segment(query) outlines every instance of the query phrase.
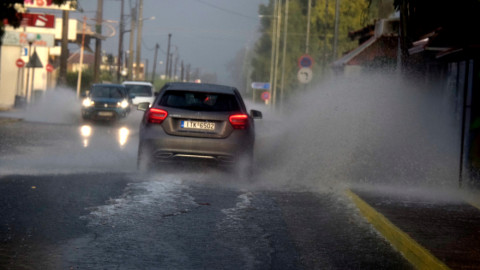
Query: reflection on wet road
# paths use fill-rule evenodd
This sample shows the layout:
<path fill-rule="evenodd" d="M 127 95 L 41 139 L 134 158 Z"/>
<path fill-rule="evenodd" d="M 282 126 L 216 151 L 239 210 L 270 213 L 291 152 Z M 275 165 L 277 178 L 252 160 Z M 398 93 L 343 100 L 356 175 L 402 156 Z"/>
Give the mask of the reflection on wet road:
<path fill-rule="evenodd" d="M 80 128 L 80 134 L 83 140 L 83 144 L 84 148 L 88 148 L 90 145 L 89 143 L 93 136 L 96 136 L 95 132 L 102 132 L 99 127 L 97 130 L 97 127 L 89 125 L 82 125 Z M 120 127 L 116 127 L 112 128 L 113 129 L 113 133 L 116 133 L 116 136 L 111 135 L 111 139 L 116 139 L 120 148 L 123 148 L 127 143 L 129 138 L 130 132 L 129 128 L 124 126 Z M 106 133 L 112 133 L 111 129 L 110 131 Z"/>

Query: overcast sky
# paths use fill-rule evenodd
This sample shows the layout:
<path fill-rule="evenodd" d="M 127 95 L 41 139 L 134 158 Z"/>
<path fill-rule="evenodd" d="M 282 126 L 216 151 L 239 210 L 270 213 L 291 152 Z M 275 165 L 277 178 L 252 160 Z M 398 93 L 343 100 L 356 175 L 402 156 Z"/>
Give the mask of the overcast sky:
<path fill-rule="evenodd" d="M 144 0 L 143 18 L 150 18 L 154 16 L 155 20 L 144 20 L 141 59 L 149 58 L 149 71 L 152 71 L 156 42 L 160 47 L 157 62 L 166 61 L 166 54 L 168 42 L 168 34 L 172 33 L 171 46 L 171 53 L 177 48 L 180 59 L 186 64 L 191 64 L 192 68 L 200 68 L 203 73 L 216 73 L 220 82 L 228 83 L 230 79 L 225 70 L 228 62 L 233 59 L 236 53 L 247 46 L 251 47 L 259 36 L 260 19 L 258 15 L 258 8 L 261 3 L 266 4 L 269 0 Z M 104 0 L 104 20 L 120 21 L 120 0 Z M 97 6 L 97 0 L 80 0 L 79 4 L 85 13 L 73 12 L 70 17 L 81 18 L 84 14 L 89 18 L 95 18 Z M 118 50 L 118 35 L 103 42 L 102 49 L 117 56 Z M 125 0 L 126 29 L 130 29 L 130 8 L 135 5 L 136 0 Z M 129 33 L 125 33 L 124 38 L 124 50 L 128 50 L 129 44 Z M 165 71 L 165 66 L 157 64 L 157 73 Z M 108 29 L 104 27 L 104 34 L 109 33 Z M 119 24 L 114 24 L 117 30 Z"/>

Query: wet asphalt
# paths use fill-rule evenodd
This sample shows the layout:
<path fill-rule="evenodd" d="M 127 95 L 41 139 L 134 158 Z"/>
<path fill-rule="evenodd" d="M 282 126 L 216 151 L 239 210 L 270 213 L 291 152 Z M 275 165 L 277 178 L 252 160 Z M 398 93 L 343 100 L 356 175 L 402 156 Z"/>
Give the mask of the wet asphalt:
<path fill-rule="evenodd" d="M 136 143 L 134 127 L 131 141 L 122 145 L 104 139 L 116 136 L 117 125 L 95 127 L 97 138 L 91 138 L 86 147 L 79 131 L 80 124 L 55 124 L 21 121 L 3 123 L 0 130 L 1 171 L 0 204 L 0 267 L 6 269 L 412 269 L 411 265 L 361 216 L 353 203 L 340 191 L 329 188 L 316 190 L 272 188 L 273 177 L 260 176 L 257 183 L 241 183 L 223 173 L 198 170 L 164 174 L 138 174 L 134 169 Z"/>

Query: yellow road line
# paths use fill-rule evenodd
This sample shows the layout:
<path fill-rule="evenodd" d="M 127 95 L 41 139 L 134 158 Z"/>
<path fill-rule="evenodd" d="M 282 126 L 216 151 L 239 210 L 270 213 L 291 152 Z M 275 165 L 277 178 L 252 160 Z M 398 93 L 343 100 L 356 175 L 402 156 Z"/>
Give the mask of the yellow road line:
<path fill-rule="evenodd" d="M 480 210 L 480 203 L 476 200 L 468 199 L 466 200 L 467 202 L 468 203 L 474 207 Z"/>
<path fill-rule="evenodd" d="M 346 189 L 347 194 L 357 206 L 363 215 L 392 245 L 396 249 L 417 269 L 451 269 L 434 256 L 426 249 L 419 244 L 407 234 L 399 229 L 384 216 L 369 205 L 349 189 Z"/>

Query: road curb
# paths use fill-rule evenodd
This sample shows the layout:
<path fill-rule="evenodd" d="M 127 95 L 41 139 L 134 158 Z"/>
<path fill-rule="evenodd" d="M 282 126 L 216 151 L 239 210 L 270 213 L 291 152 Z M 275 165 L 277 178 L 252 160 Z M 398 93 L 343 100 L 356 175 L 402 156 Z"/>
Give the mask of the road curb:
<path fill-rule="evenodd" d="M 23 120 L 20 118 L 8 118 L 0 117 L 0 124 L 5 124 L 12 123 L 16 122 L 21 121 Z"/>
<path fill-rule="evenodd" d="M 419 244 L 406 233 L 402 231 L 384 216 L 364 201 L 356 194 L 349 189 L 348 188 L 345 192 L 356 205 L 366 220 L 374 226 L 376 230 L 380 232 L 394 248 L 398 251 L 417 269 L 451 269 L 434 256 L 426 249 Z"/>

